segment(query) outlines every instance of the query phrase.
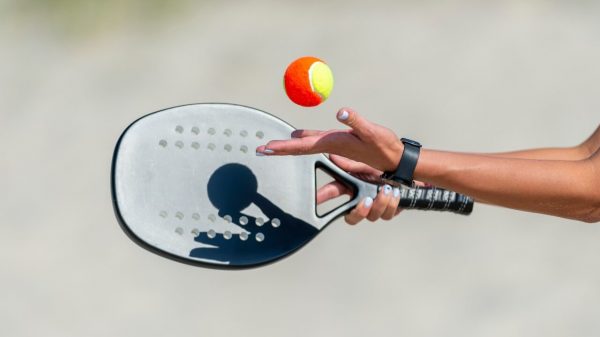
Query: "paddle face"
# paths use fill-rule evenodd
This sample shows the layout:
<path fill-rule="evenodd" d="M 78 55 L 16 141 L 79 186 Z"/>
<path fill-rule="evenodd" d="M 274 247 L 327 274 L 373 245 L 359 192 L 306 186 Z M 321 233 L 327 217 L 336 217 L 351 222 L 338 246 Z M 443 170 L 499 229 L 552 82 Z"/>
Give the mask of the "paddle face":
<path fill-rule="evenodd" d="M 325 166 L 341 175 L 345 175 L 322 155 L 275 157 L 259 157 L 255 155 L 255 148 L 270 139 L 286 139 L 294 129 L 286 123 L 264 112 L 247 107 L 225 104 L 195 104 L 167 109 L 142 117 L 127 128 L 120 138 L 114 153 L 112 173 L 112 189 L 115 212 L 122 227 L 131 238 L 143 247 L 164 256 L 195 265 L 229 268 L 247 268 L 275 261 L 293 252 L 315 237 L 322 228 L 355 204 L 357 198 L 322 217 L 317 216 L 315 201 L 315 165 Z"/>
<path fill-rule="evenodd" d="M 271 139 L 288 139 L 294 128 L 276 117 L 252 108 L 228 104 L 194 104 L 167 109 L 144 116 L 133 123 L 122 133 L 113 156 L 111 182 L 113 203 L 116 215 L 124 231 L 139 245 L 163 256 L 194 265 L 221 268 L 249 268 L 272 262 L 291 254 L 311 240 L 328 224 L 352 208 L 366 196 L 376 197 L 377 185 L 359 179 L 343 171 L 322 154 L 299 156 L 256 156 L 255 148 Z M 400 188 L 399 206 L 403 208 L 444 211 L 467 215 L 473 210 L 473 200 L 467 196 L 433 187 Z M 316 210 L 316 168 L 323 169 L 354 190 L 352 199 L 326 214 L 318 216 Z"/>

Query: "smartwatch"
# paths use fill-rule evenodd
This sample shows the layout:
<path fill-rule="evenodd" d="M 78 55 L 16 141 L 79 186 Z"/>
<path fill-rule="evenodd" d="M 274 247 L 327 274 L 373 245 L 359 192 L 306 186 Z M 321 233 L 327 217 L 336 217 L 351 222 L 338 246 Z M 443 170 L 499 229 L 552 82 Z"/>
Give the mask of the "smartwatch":
<path fill-rule="evenodd" d="M 413 179 L 414 172 L 420 154 L 421 144 L 413 140 L 402 138 L 401 141 L 404 145 L 404 149 L 399 163 L 395 171 L 385 171 L 381 176 L 383 182 L 394 185 L 404 185 L 412 187 L 414 182 Z"/>

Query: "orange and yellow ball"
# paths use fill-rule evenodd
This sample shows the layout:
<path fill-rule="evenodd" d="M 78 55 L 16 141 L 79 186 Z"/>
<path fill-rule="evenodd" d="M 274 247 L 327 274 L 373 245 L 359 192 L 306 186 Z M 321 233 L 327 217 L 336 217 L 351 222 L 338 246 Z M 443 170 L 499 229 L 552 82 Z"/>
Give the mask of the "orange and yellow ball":
<path fill-rule="evenodd" d="M 327 99 L 332 91 L 334 82 L 331 70 L 325 62 L 315 57 L 310 56 L 306 56 L 293 61 L 287 68 L 284 75 L 284 86 L 287 96 L 296 104 L 306 107 L 313 107 L 319 105 Z"/>

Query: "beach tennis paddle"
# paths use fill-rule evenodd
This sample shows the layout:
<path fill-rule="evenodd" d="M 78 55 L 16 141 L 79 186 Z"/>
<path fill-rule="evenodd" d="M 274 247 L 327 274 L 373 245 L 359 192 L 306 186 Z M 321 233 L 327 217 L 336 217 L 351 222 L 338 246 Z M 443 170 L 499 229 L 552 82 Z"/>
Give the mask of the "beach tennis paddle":
<path fill-rule="evenodd" d="M 197 266 L 234 269 L 256 267 L 276 261 L 296 251 L 312 239 L 329 224 L 356 206 L 359 201 L 368 196 L 376 197 L 378 185 L 358 179 L 339 168 L 323 154 L 299 156 L 255 156 L 255 148 L 267 140 L 289 138 L 294 128 L 277 117 L 253 108 L 229 104 L 194 104 L 170 108 L 146 115 L 130 124 L 119 138 L 113 155 L 111 181 L 112 197 L 115 214 L 121 226 L 131 239 L 144 248 L 168 258 Z M 434 188 L 403 187 L 401 191 L 400 207 L 410 209 L 439 210 L 469 215 L 473 207 L 473 199 L 455 192 Z M 323 170 L 353 190 L 353 197 L 347 202 L 323 215 L 318 215 L 316 209 L 316 169 Z"/>

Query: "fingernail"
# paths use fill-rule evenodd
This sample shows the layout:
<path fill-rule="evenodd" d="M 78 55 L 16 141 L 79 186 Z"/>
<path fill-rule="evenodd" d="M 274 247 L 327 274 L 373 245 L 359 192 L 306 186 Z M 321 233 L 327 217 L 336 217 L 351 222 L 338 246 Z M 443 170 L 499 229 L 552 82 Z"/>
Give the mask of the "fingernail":
<path fill-rule="evenodd" d="M 392 187 L 389 185 L 385 185 L 384 188 L 384 195 L 390 195 L 388 194 L 392 191 Z"/>
<path fill-rule="evenodd" d="M 363 202 L 364 206 L 364 207 L 369 208 L 370 208 L 373 202 L 373 199 L 370 197 L 366 197 Z"/>
<path fill-rule="evenodd" d="M 338 119 L 341 120 L 347 120 L 349 116 L 349 114 L 346 110 L 342 110 L 341 113 L 338 114 Z"/>
<path fill-rule="evenodd" d="M 398 198 L 400 194 L 400 189 L 398 188 L 394 188 L 393 190 L 393 194 L 394 198 Z"/>
<path fill-rule="evenodd" d="M 256 156 L 264 156 L 268 154 L 273 154 L 274 152 L 273 150 L 269 149 L 265 149 L 261 151 L 260 150 L 256 150 Z"/>

